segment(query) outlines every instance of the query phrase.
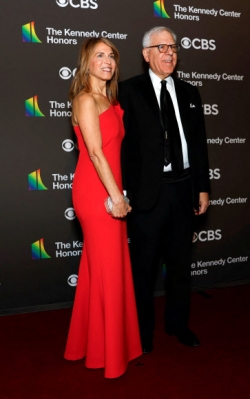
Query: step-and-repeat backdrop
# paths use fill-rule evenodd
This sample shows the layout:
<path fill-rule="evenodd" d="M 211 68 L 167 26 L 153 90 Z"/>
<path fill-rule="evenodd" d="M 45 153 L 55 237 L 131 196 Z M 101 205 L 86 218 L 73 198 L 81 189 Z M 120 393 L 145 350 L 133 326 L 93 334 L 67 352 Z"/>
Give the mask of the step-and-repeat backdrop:
<path fill-rule="evenodd" d="M 78 267 L 84 241 L 72 206 L 71 189 L 78 154 L 70 122 L 71 110 L 68 94 L 71 79 L 74 74 L 80 44 L 88 37 L 103 37 L 111 39 L 119 49 L 121 56 L 121 80 L 142 73 L 141 39 L 145 31 L 155 26 L 168 26 L 176 32 L 181 47 L 176 75 L 180 78 L 197 87 L 201 93 L 206 124 L 212 191 L 209 211 L 206 216 L 198 218 L 193 241 L 193 259 L 190 267 L 193 289 L 200 289 L 250 280 L 249 241 L 250 220 L 249 203 L 250 188 L 249 179 L 249 60 L 248 42 L 249 16 L 249 1 L 223 0 L 179 0 L 175 2 L 168 0 L 17 0 L 8 0 L 1 3 L 1 61 L 0 65 L 1 83 L 1 155 L 0 159 L 2 180 L 1 197 L 0 310 L 2 314 L 31 309 L 41 309 L 67 306 L 73 299 L 77 281 Z M 164 266 L 160 265 L 156 289 L 158 293 L 163 290 Z"/>

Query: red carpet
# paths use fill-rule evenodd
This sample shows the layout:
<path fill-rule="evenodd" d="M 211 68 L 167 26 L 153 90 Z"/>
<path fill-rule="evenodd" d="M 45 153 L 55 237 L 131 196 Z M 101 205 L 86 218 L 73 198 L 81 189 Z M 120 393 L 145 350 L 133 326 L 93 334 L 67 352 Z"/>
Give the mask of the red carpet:
<path fill-rule="evenodd" d="M 84 361 L 67 362 L 63 357 L 71 310 L 67 309 L 0 317 L 0 399 L 136 399 L 159 399 L 246 399 L 250 398 L 250 286 L 240 286 L 206 291 L 207 296 L 203 296 L 198 293 L 192 293 L 192 315 L 190 325 L 200 338 L 202 345 L 197 348 L 186 348 L 173 337 L 166 336 L 163 330 L 163 298 L 156 298 L 157 322 L 154 350 L 151 354 L 142 356 L 135 361 L 131 362 L 125 375 L 115 380 L 103 379 L 103 370 L 89 370 L 85 368 Z"/>

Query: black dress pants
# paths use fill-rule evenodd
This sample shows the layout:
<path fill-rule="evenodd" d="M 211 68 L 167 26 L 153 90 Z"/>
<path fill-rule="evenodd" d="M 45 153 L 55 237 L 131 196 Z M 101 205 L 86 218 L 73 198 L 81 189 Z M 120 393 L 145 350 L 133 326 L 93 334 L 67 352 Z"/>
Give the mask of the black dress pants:
<path fill-rule="evenodd" d="M 191 178 L 189 177 L 181 181 L 170 181 L 163 179 L 160 195 L 154 207 L 148 211 L 132 211 L 128 219 L 128 230 L 131 241 L 130 246 L 131 259 L 141 336 L 142 340 L 153 336 L 155 322 L 154 309 L 154 300 L 153 296 L 156 274 L 162 256 L 166 264 L 166 296 L 165 319 L 165 330 L 171 333 L 188 325 L 190 302 L 190 275 L 191 253 L 194 219 Z"/>

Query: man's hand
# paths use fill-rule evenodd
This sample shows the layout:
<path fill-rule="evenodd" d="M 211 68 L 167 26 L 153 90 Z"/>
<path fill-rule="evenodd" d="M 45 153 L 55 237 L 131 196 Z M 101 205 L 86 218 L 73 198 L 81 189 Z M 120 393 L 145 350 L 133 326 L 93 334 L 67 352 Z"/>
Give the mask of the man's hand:
<path fill-rule="evenodd" d="M 199 195 L 199 210 L 194 209 L 195 216 L 196 215 L 200 215 L 205 213 L 209 205 L 209 194 L 206 192 L 200 192 Z"/>

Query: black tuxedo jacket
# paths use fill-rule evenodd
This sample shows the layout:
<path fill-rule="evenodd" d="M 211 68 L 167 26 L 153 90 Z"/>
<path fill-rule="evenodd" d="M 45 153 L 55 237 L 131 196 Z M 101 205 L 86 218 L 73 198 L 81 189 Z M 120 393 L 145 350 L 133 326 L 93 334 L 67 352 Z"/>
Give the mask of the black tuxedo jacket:
<path fill-rule="evenodd" d="M 148 210 L 153 207 L 157 200 L 162 182 L 162 178 L 164 161 L 164 140 L 163 133 L 160 122 L 159 107 L 155 93 L 149 74 L 146 73 L 121 82 L 119 86 L 119 101 L 124 112 L 125 137 L 123 141 L 122 150 L 122 162 L 123 186 L 127 191 L 133 209 L 140 210 Z M 193 191 L 194 207 L 198 210 L 199 196 L 199 192 L 210 192 L 210 188 L 207 149 L 205 128 L 203 112 L 200 96 L 197 88 L 179 79 L 174 78 L 174 82 L 181 119 L 188 149 L 188 155 L 191 171 Z"/>

